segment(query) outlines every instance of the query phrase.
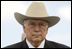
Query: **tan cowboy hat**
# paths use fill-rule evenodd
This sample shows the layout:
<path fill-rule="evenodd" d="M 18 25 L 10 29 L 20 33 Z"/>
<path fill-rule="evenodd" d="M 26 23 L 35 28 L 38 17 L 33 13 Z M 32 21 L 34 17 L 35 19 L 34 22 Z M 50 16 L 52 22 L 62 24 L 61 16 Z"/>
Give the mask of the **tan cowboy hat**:
<path fill-rule="evenodd" d="M 22 25 L 24 21 L 24 20 L 29 19 L 38 19 L 47 21 L 49 23 L 49 27 L 50 27 L 54 25 L 59 22 L 60 18 L 56 16 L 50 16 L 48 15 L 45 7 L 43 2 L 34 2 L 36 1 L 32 2 L 28 9 L 27 10 L 25 15 L 21 14 L 17 12 L 14 13 L 14 15 L 17 21 Z"/>

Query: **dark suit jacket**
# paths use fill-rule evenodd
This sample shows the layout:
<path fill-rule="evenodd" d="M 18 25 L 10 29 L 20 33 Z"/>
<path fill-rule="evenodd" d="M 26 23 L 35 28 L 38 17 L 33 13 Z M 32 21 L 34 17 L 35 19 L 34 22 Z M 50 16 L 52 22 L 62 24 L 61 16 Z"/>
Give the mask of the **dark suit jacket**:
<path fill-rule="evenodd" d="M 45 39 L 45 43 L 44 48 L 71 48 L 67 46 L 66 45 L 60 44 L 55 42 L 49 41 Z M 29 48 L 26 42 L 26 38 L 24 41 L 17 43 L 3 48 Z"/>

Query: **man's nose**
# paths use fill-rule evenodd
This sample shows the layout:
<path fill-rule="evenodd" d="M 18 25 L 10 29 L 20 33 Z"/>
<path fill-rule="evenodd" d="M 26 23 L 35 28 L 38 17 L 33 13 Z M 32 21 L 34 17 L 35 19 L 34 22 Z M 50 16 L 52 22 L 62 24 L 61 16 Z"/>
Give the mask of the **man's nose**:
<path fill-rule="evenodd" d="M 35 27 L 35 32 L 39 32 L 39 26 L 37 24 Z"/>

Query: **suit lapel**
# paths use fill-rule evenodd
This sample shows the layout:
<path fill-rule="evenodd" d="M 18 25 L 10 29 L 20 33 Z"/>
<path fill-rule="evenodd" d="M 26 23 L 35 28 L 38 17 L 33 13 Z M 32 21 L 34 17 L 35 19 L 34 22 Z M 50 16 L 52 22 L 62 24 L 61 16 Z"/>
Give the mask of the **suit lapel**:
<path fill-rule="evenodd" d="M 53 44 L 45 39 L 45 43 L 44 48 L 55 48 Z"/>
<path fill-rule="evenodd" d="M 22 43 L 22 47 L 20 48 L 29 48 L 26 42 L 26 37 L 25 39 Z"/>

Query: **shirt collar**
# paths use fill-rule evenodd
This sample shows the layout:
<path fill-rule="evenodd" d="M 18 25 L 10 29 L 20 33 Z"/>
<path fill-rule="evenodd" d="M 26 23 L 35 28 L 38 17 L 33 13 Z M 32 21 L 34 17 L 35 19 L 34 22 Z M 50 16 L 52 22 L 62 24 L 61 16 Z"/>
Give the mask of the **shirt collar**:
<path fill-rule="evenodd" d="M 29 48 L 36 48 L 29 42 L 26 38 L 26 42 Z M 45 38 L 41 43 L 37 48 L 44 48 L 45 40 Z"/>

